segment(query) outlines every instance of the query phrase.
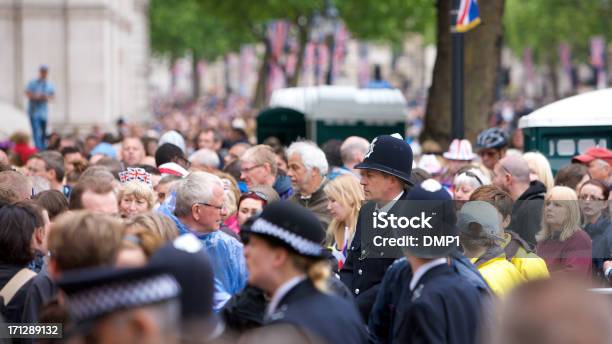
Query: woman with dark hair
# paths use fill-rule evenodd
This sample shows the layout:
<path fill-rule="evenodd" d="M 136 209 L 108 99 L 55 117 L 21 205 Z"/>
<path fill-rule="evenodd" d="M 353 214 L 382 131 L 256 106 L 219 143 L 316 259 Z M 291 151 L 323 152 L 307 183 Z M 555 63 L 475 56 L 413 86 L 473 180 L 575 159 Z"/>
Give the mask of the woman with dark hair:
<path fill-rule="evenodd" d="M 39 229 L 44 228 L 44 222 L 40 211 L 32 203 L 21 202 L 0 208 L 0 294 L 3 300 L 0 304 L 1 316 L 9 323 L 16 323 L 21 321 L 22 314 L 26 296 L 31 280 L 37 274 L 27 267 L 35 259 L 35 252 L 33 243 Z"/>
<path fill-rule="evenodd" d="M 608 211 L 608 203 L 609 191 L 606 185 L 602 181 L 592 179 L 582 184 L 578 197 L 580 201 L 580 206 L 582 217 L 582 227 L 591 238 L 592 242 L 593 273 L 597 276 L 603 275 L 603 263 L 605 260 L 612 259 L 612 225 Z"/>
<path fill-rule="evenodd" d="M 233 220 L 226 221 L 226 225 L 229 222 L 235 222 L 235 226 L 229 226 L 237 233 L 239 233 L 240 229 L 248 220 L 262 211 L 263 207 L 272 202 L 280 200 L 280 198 L 276 192 L 271 186 L 253 186 L 251 190 L 241 195 L 237 203 L 237 212 L 232 216 Z"/>

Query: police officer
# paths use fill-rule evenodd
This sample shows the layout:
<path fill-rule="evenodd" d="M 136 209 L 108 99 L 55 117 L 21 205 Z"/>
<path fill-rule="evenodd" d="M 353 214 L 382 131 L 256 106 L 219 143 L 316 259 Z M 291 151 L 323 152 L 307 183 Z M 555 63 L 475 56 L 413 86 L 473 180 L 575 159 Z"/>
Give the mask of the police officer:
<path fill-rule="evenodd" d="M 243 227 L 241 231 L 242 238 L 245 243 L 244 253 L 249 273 L 248 283 L 259 288 L 272 297 L 267 307 L 264 321 L 267 326 L 247 335 L 246 342 L 266 342 L 270 339 L 276 338 L 275 342 L 280 342 L 277 336 L 289 336 L 286 342 L 331 343 L 367 343 L 367 337 L 365 327 L 354 304 L 323 291 L 327 285 L 330 269 L 325 250 L 321 245 L 325 236 L 325 232 L 316 216 L 309 210 L 288 201 L 278 201 L 270 204 L 264 208 L 260 216 L 249 226 Z"/>
<path fill-rule="evenodd" d="M 419 312 L 407 313 L 411 308 L 409 292 L 414 275 L 410 260 L 405 257 L 396 261 L 386 272 L 369 318 L 369 328 L 372 342 L 379 343 L 390 343 L 419 342 L 413 338 L 427 339 L 420 342 L 429 342 L 430 337 L 419 337 L 420 328 L 414 327 L 414 334 L 410 331 L 405 332 L 398 322 L 407 321 L 406 318 Z M 445 261 L 447 268 L 463 282 L 467 282 L 470 296 L 475 289 L 479 296 L 478 300 L 489 300 L 491 293 L 486 283 L 474 265 L 451 245 L 434 247 L 420 254 L 426 253 L 431 257 L 437 257 L 449 251 L 445 259 L 438 260 L 434 259 L 430 260 L 433 274 L 436 266 Z M 448 208 L 454 208 L 450 194 L 435 180 L 429 179 L 412 188 L 407 197 L 408 201 L 418 200 L 420 204 L 432 203 L 448 204 Z M 437 287 L 428 283 L 421 288 L 427 288 L 424 294 L 423 289 L 416 291 L 415 302 L 429 302 L 429 289 L 434 293 Z M 448 220 L 450 224 L 454 223 L 454 210 Z M 453 325 L 440 323 L 441 328 L 452 328 Z M 415 286 L 419 285 L 428 278 L 416 280 Z M 443 311 L 443 307 L 439 307 L 436 311 Z M 409 326 L 416 326 L 416 321 Z M 444 228 L 441 233 L 446 234 Z M 424 316 L 433 316 L 431 313 Z M 431 252 L 436 249 L 439 252 Z M 467 335 L 473 335 L 470 331 Z"/>
<path fill-rule="evenodd" d="M 64 337 L 76 341 L 102 343 L 133 343 L 137 341 L 143 343 L 178 343 L 178 335 L 180 331 L 180 286 L 174 277 L 160 267 L 145 267 L 118 269 L 103 267 L 70 271 L 63 274 L 58 284 L 65 294 L 66 305 L 72 322 L 64 330 Z"/>
<path fill-rule="evenodd" d="M 365 243 L 372 243 L 367 239 L 367 235 L 372 233 L 371 223 L 363 219 L 370 219 L 374 212 L 391 212 L 397 201 L 405 200 L 407 187 L 412 185 L 410 178 L 412 168 L 413 154 L 409 145 L 403 140 L 399 134 L 378 136 L 371 143 L 362 163 L 356 165 L 354 169 L 360 169 L 362 183 L 366 200 L 370 201 L 361 208 L 353 240 L 344 265 L 340 273 L 341 279 L 353 293 L 364 321 L 367 322 L 370 311 L 375 300 L 379 286 L 386 270 L 394 261 L 393 257 L 378 251 L 369 245 L 362 245 L 362 237 Z"/>
<path fill-rule="evenodd" d="M 418 245 L 406 247 L 404 251 L 413 273 L 408 283 L 404 283 L 393 326 L 393 343 L 476 343 L 478 326 L 483 320 L 482 311 L 485 299 L 481 291 L 466 279 L 453 271 L 447 257 L 451 250 L 456 248 L 452 245 L 439 244 L 435 246 Z M 426 232 L 436 236 L 457 234 L 454 210 L 447 192 L 437 180 L 429 179 L 409 192 L 407 199 L 421 201 L 412 205 L 418 212 L 427 210 L 432 202 L 440 203 L 434 209 L 436 214 L 431 221 L 431 228 Z"/>

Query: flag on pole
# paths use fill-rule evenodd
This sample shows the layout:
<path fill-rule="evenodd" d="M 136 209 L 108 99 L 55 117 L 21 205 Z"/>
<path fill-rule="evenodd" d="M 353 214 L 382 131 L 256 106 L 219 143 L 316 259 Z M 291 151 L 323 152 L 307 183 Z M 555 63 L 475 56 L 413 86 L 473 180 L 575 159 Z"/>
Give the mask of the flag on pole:
<path fill-rule="evenodd" d="M 466 32 L 480 24 L 481 22 L 477 0 L 460 0 L 460 4 L 458 12 L 455 27 L 456 32 Z"/>

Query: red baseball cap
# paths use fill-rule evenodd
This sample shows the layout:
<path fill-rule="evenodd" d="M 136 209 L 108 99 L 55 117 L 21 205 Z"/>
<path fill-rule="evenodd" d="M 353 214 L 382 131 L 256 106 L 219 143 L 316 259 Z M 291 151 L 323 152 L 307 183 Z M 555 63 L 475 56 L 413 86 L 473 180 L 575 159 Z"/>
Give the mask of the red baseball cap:
<path fill-rule="evenodd" d="M 612 151 L 602 147 L 593 147 L 586 150 L 586 152 L 580 155 L 576 156 L 572 158 L 572 162 L 576 162 L 580 163 L 587 164 L 596 159 L 601 159 L 605 161 L 612 166 Z"/>

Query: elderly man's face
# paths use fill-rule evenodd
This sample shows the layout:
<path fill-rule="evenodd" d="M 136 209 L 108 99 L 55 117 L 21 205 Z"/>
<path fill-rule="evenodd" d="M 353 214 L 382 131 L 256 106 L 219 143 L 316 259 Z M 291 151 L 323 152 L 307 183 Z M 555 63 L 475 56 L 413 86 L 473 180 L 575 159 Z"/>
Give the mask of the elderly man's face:
<path fill-rule="evenodd" d="M 245 160 L 241 162 L 241 179 L 243 179 L 248 187 L 259 185 L 265 185 L 267 179 L 270 174 L 270 170 L 267 166 L 267 164 L 257 164 L 253 162 Z"/>
<path fill-rule="evenodd" d="M 207 232 L 218 230 L 224 218 L 227 214 L 227 210 L 224 203 L 224 192 L 222 187 L 215 185 L 212 189 L 212 198 L 207 202 L 195 203 L 192 207 L 192 215 L 202 231 Z"/>
<path fill-rule="evenodd" d="M 588 164 L 588 169 L 589 173 L 593 179 L 602 181 L 606 183 L 609 176 L 610 170 L 610 165 L 606 161 L 599 159 L 595 159 Z"/>
<path fill-rule="evenodd" d="M 288 168 L 287 175 L 290 177 L 293 188 L 297 191 L 304 190 L 308 185 L 310 183 L 311 175 L 303 163 L 302 159 L 298 153 L 293 153 L 288 160 Z"/>

